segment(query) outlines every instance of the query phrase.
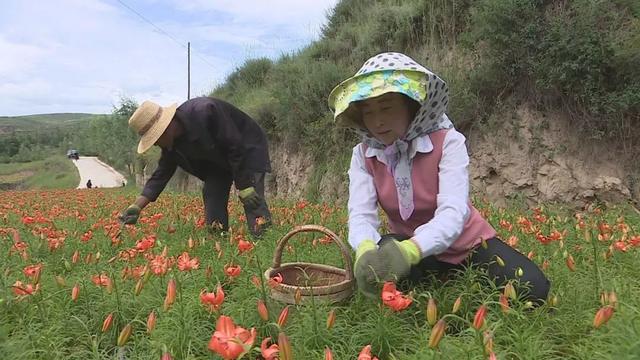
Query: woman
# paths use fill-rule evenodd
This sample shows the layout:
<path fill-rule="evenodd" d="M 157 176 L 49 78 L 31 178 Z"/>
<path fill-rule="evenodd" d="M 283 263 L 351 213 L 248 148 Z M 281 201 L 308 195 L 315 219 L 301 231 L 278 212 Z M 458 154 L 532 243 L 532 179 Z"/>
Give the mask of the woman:
<path fill-rule="evenodd" d="M 349 172 L 349 242 L 356 252 L 354 269 L 359 289 L 367 296 L 378 297 L 377 286 L 379 281 L 408 279 L 414 282 L 426 279 L 426 274 L 433 272 L 443 273 L 470 264 L 486 266 L 490 275 L 499 285 L 513 279 L 528 286 L 527 298 L 539 302 L 545 300 L 549 290 L 549 282 L 539 268 L 526 257 L 496 238 L 496 232 L 472 205 L 469 199 L 468 155 L 464 136 L 456 131 L 445 112 L 448 101 L 448 88 L 443 80 L 404 54 L 390 52 L 377 55 L 367 60 L 357 73 L 334 88 L 329 97 L 329 104 L 339 125 L 350 127 L 362 136 L 362 142 L 354 147 Z M 382 236 L 377 232 L 380 224 L 377 211 L 378 204 L 387 215 L 390 228 L 395 234 Z"/>

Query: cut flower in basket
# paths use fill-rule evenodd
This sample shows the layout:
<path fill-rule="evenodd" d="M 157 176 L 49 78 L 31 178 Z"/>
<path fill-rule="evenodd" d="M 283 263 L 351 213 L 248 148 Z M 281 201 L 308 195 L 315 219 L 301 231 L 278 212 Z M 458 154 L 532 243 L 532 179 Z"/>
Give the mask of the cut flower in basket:
<path fill-rule="evenodd" d="M 406 296 L 396 289 L 395 283 L 391 282 L 385 282 L 383 286 L 381 297 L 384 304 L 389 307 L 394 311 L 400 311 L 406 309 L 412 303 L 412 299 Z"/>

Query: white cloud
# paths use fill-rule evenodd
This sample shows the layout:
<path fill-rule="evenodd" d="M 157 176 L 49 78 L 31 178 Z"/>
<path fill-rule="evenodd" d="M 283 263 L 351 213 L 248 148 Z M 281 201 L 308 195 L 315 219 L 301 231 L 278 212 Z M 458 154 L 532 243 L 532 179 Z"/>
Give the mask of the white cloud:
<path fill-rule="evenodd" d="M 55 112 L 109 112 L 121 96 L 133 97 L 138 101 L 149 99 L 163 104 L 186 101 L 186 50 L 114 0 L 60 0 L 55 2 L 31 0 L 8 0 L 0 14 L 0 69 L 0 115 L 10 115 Z M 206 94 L 236 66 L 240 65 L 249 56 L 271 56 L 303 46 L 313 37 L 313 31 L 305 32 L 305 28 L 319 27 L 326 12 L 336 1 L 230 1 L 124 0 L 130 5 L 181 42 L 188 40 L 193 42 L 191 96 Z"/>

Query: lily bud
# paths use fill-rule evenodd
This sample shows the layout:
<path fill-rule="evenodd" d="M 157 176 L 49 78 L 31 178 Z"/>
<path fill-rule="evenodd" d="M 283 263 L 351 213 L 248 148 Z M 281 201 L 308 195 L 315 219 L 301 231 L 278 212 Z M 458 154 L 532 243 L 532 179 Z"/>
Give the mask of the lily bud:
<path fill-rule="evenodd" d="M 452 308 L 452 313 L 454 314 L 458 312 L 461 306 L 461 299 L 460 295 L 455 301 Z"/>
<path fill-rule="evenodd" d="M 507 298 L 504 294 L 501 294 L 499 300 L 500 305 L 503 313 L 507 313 L 508 312 L 510 308 L 508 299 Z"/>
<path fill-rule="evenodd" d="M 111 326 L 113 319 L 113 313 L 109 313 L 105 319 L 104 319 L 102 327 L 102 331 L 103 333 L 107 331 L 108 331 Z"/>
<path fill-rule="evenodd" d="M 287 305 L 281 312 L 278 319 L 277 324 L 281 329 L 284 325 L 285 325 L 288 318 L 289 310 L 289 306 Z"/>
<path fill-rule="evenodd" d="M 264 321 L 268 321 L 269 316 L 268 314 L 268 310 L 263 300 L 258 300 L 257 305 L 257 309 L 261 319 Z"/>
<path fill-rule="evenodd" d="M 301 301 L 302 297 L 301 291 L 298 287 L 298 289 L 296 289 L 294 296 L 294 301 L 296 305 L 299 305 Z"/>
<path fill-rule="evenodd" d="M 608 296 L 608 304 L 612 306 L 615 309 L 617 309 L 617 305 L 618 301 L 616 293 L 613 291 L 611 291 Z"/>
<path fill-rule="evenodd" d="M 335 310 L 333 308 L 329 313 L 327 318 L 326 325 L 327 329 L 332 329 L 330 328 L 334 325 L 336 316 L 335 314 Z"/>
<path fill-rule="evenodd" d="M 484 320 L 486 316 L 487 308 L 483 303 L 477 311 L 474 317 L 474 320 L 472 325 L 474 329 L 479 330 L 481 329 L 484 323 Z"/>
<path fill-rule="evenodd" d="M 293 354 L 290 342 L 286 335 L 282 332 L 280 332 L 278 337 L 279 359 L 282 360 L 293 360 Z"/>
<path fill-rule="evenodd" d="M 134 293 L 137 297 L 140 294 L 144 286 L 144 282 L 142 278 L 138 280 L 135 286 Z"/>
<path fill-rule="evenodd" d="M 169 280 L 167 287 L 167 292 L 164 303 L 164 310 L 167 311 L 175 301 L 176 295 L 176 285 L 175 278 L 174 280 L 173 278 Z"/>
<path fill-rule="evenodd" d="M 509 282 L 505 285 L 504 289 L 503 294 L 509 298 L 513 300 L 515 300 L 517 299 L 517 295 L 516 291 L 511 282 Z"/>
<path fill-rule="evenodd" d="M 575 262 L 571 254 L 569 254 L 566 259 L 566 264 L 570 271 L 575 271 Z"/>
<path fill-rule="evenodd" d="M 614 310 L 612 306 L 607 305 L 599 309 L 594 317 L 593 326 L 596 329 L 603 325 L 607 323 L 612 316 L 613 316 Z"/>
<path fill-rule="evenodd" d="M 80 254 L 79 255 L 79 250 L 75 250 L 71 258 L 71 262 L 74 264 L 76 264 L 78 262 Z"/>
<path fill-rule="evenodd" d="M 154 330 L 156 323 L 156 316 L 155 311 L 152 310 L 148 316 L 146 323 L 147 327 L 147 333 L 150 334 Z"/>
<path fill-rule="evenodd" d="M 444 334 L 446 329 L 446 323 L 443 319 L 439 319 L 435 325 L 431 330 L 431 334 L 430 335 L 428 344 L 429 348 L 434 349 L 438 347 L 438 345 Z"/>
<path fill-rule="evenodd" d="M 74 302 L 77 301 L 79 295 L 80 289 L 78 284 L 76 283 L 72 289 L 71 296 L 71 298 Z"/>
<path fill-rule="evenodd" d="M 59 275 L 56 275 L 55 278 L 55 280 L 58 286 L 61 287 L 65 287 L 66 285 L 66 283 L 63 277 Z"/>
<path fill-rule="evenodd" d="M 132 332 L 132 327 L 131 323 L 129 323 L 122 329 L 118 337 L 117 342 L 117 346 L 121 347 L 125 345 L 130 336 Z"/>
<path fill-rule="evenodd" d="M 483 339 L 484 347 L 485 354 L 489 354 L 493 352 L 493 344 L 494 346 L 493 337 L 490 331 L 485 331 L 483 335 Z"/>
<path fill-rule="evenodd" d="M 436 304 L 434 299 L 433 298 L 429 298 L 427 308 L 426 310 L 427 322 L 432 326 L 436 323 L 438 315 L 438 312 Z"/>

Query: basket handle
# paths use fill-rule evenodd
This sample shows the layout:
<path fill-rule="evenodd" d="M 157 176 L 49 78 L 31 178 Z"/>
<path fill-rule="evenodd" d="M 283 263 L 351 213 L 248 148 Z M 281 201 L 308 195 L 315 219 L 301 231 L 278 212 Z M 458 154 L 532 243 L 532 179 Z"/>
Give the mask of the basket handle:
<path fill-rule="evenodd" d="M 274 255 L 272 268 L 279 268 L 281 264 L 283 249 L 291 237 L 298 233 L 307 232 L 320 232 L 330 237 L 338 246 L 341 252 L 345 262 L 347 280 L 354 280 L 353 274 L 351 254 L 349 249 L 337 235 L 326 227 L 319 225 L 301 225 L 294 228 L 281 239 L 278 243 Z"/>

